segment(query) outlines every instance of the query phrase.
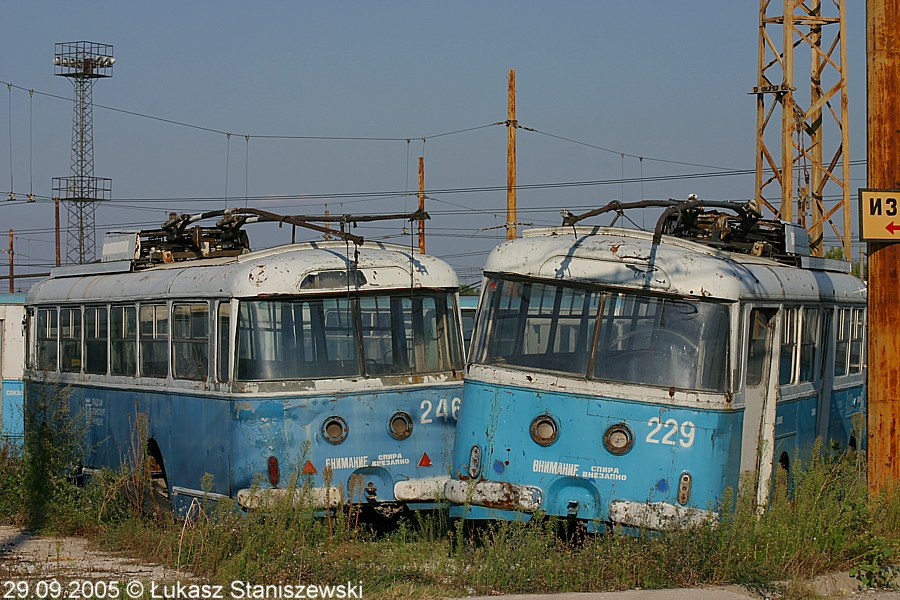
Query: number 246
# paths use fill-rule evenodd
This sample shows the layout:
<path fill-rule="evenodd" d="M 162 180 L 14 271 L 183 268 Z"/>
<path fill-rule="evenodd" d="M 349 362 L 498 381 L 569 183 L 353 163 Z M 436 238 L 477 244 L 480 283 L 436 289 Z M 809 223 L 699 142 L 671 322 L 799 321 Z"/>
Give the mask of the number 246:
<path fill-rule="evenodd" d="M 432 413 L 435 418 L 442 418 L 446 422 L 450 417 L 454 420 L 458 420 L 458 413 L 461 402 L 461 398 L 453 398 L 449 403 L 449 411 L 448 408 L 448 399 L 440 399 L 435 407 L 431 400 L 426 399 L 421 403 L 420 407 L 423 411 L 419 423 L 426 424 L 433 422 Z"/>

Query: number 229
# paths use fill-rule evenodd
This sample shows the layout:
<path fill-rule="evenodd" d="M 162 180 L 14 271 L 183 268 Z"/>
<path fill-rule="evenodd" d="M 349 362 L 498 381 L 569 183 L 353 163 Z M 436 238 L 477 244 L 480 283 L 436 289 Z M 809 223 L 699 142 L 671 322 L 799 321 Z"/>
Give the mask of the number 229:
<path fill-rule="evenodd" d="M 647 425 L 652 428 L 646 437 L 646 443 L 669 445 L 676 445 L 676 435 L 677 437 L 677 444 L 685 448 L 691 447 L 694 442 L 696 428 L 693 422 L 689 421 L 685 421 L 681 423 L 674 419 L 669 419 L 664 422 L 658 417 L 653 417 L 648 421 Z M 657 437 L 661 432 L 661 437 Z"/>

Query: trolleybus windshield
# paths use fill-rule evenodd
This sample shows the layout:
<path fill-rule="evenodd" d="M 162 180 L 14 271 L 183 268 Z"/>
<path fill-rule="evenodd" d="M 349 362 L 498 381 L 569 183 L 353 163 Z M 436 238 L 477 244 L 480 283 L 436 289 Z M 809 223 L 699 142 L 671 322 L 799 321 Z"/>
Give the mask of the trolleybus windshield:
<path fill-rule="evenodd" d="M 720 303 L 578 287 L 533 281 L 513 281 L 496 278 L 489 281 L 476 333 L 477 338 L 473 358 L 475 363 L 565 373 L 599 380 L 707 391 L 725 391 L 729 325 L 728 306 Z"/>
<path fill-rule="evenodd" d="M 460 343 L 453 294 L 407 294 L 361 296 L 357 298 L 341 297 L 241 301 L 238 312 L 238 325 L 236 379 L 244 381 L 281 380 L 391 375 L 443 372 L 459 369 Z"/>

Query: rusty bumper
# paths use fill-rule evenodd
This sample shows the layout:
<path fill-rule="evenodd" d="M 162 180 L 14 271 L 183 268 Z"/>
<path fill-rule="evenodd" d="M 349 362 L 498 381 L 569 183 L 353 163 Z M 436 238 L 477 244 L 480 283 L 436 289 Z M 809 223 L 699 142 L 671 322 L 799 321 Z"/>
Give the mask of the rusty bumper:
<path fill-rule="evenodd" d="M 450 479 L 444 487 L 444 494 L 449 501 L 461 505 L 470 505 L 496 509 L 533 512 L 540 507 L 542 495 L 541 489 L 533 486 L 527 486 L 495 481 L 454 480 Z"/>

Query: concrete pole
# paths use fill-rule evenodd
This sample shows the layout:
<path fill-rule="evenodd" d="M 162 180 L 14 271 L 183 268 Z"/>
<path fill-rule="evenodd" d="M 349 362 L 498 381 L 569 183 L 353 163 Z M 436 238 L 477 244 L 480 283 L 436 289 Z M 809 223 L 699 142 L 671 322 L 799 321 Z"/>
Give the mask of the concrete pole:
<path fill-rule="evenodd" d="M 870 242 L 868 246 L 869 267 L 868 314 L 868 477 L 870 493 L 876 494 L 895 485 L 900 479 L 900 391 L 897 386 L 900 381 L 900 295 L 897 290 L 900 279 L 900 243 Z M 868 188 L 900 189 L 900 168 L 897 163 L 900 152 L 900 105 L 895 98 L 900 85 L 900 48 L 896 43 L 896 33 L 900 25 L 900 0 L 867 0 L 867 130 Z"/>

